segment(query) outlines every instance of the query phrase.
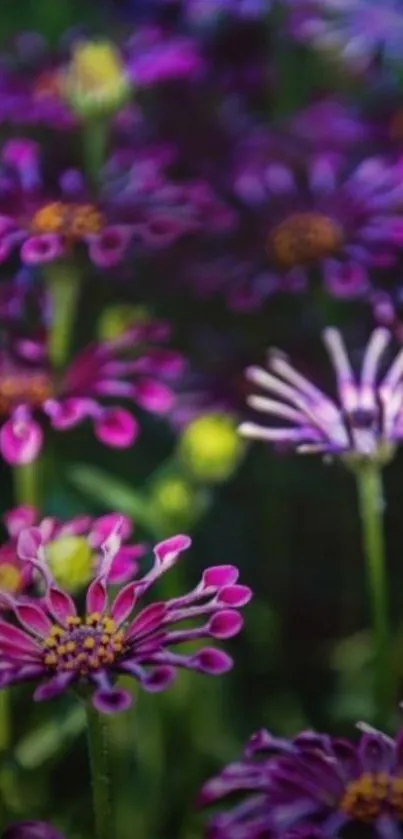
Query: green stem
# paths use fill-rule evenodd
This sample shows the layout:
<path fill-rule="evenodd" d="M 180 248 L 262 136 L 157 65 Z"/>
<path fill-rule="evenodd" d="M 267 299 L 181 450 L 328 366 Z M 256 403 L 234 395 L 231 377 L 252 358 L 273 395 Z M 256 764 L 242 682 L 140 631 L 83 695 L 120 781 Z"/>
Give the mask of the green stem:
<path fill-rule="evenodd" d="M 76 312 L 76 305 L 78 296 L 80 281 L 77 268 L 64 261 L 54 263 L 46 268 L 45 273 L 52 304 L 51 319 L 49 328 L 48 347 L 49 356 L 52 366 L 55 370 L 63 367 L 68 356 L 70 340 Z"/>
<path fill-rule="evenodd" d="M 115 834 L 112 803 L 112 784 L 110 762 L 109 742 L 108 721 L 106 717 L 98 713 L 88 701 L 86 705 L 89 749 L 91 770 L 91 777 L 93 793 L 93 801 L 95 825 L 95 839 L 114 839 Z"/>
<path fill-rule="evenodd" d="M 40 508 L 41 492 L 41 483 L 39 478 L 40 462 L 38 459 L 31 463 L 24 464 L 14 467 L 13 471 L 14 483 L 14 495 L 16 505 L 30 505 Z"/>
<path fill-rule="evenodd" d="M 376 718 L 377 725 L 387 725 L 393 702 L 391 679 L 391 668 L 389 650 L 388 601 L 385 560 L 385 550 L 383 530 L 383 488 L 381 472 L 377 465 L 371 463 L 360 466 L 356 471 L 362 529 L 363 542 L 367 567 L 368 591 L 371 610 L 374 654 L 374 694 Z"/>
<path fill-rule="evenodd" d="M 84 160 L 85 168 L 89 179 L 93 187 L 99 187 L 102 169 L 105 161 L 107 150 L 109 135 L 109 119 L 99 118 L 90 120 L 85 123 L 83 131 Z"/>

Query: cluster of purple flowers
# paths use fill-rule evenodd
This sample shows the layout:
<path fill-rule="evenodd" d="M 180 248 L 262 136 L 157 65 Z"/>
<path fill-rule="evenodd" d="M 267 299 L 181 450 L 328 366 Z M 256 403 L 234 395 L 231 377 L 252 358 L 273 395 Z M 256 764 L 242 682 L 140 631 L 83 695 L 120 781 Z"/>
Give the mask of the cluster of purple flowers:
<path fill-rule="evenodd" d="M 403 348 L 387 358 L 392 339 L 403 342 L 401 273 L 403 269 L 403 113 L 392 77 L 399 68 L 403 30 L 402 0 L 126 0 L 120 8 L 133 25 L 113 42 L 71 31 L 53 51 L 36 33 L 22 33 L 0 57 L 0 121 L 4 136 L 0 145 L 0 266 L 6 277 L 0 288 L 0 457 L 17 472 L 36 462 L 46 446 L 49 430 L 67 431 L 89 419 L 98 442 L 121 451 L 138 443 L 141 411 L 167 417 L 176 431 L 208 408 L 231 411 L 230 383 L 243 375 L 237 356 L 235 377 L 225 361 L 208 392 L 177 346 L 174 327 L 147 312 L 108 339 L 95 339 L 71 355 L 64 331 L 72 333 L 69 307 L 80 299 L 82 273 L 94 285 L 101 276 L 125 289 L 128 279 L 141 299 L 143 281 L 156 272 L 161 299 L 185 293 L 202 300 L 216 295 L 231 312 L 260 313 L 284 295 L 361 304 L 373 328 L 356 373 L 339 330 L 329 326 L 322 334 L 336 377 L 336 396 L 330 396 L 277 349 L 270 351 L 267 367 L 248 366 L 241 397 L 254 413 L 239 425 L 240 435 L 274 444 L 277 449 L 337 457 L 353 469 L 385 466 L 403 437 Z M 181 668 L 214 677 L 231 668 L 233 659 L 215 644 L 239 634 L 251 592 L 232 563 L 208 566 L 191 590 L 149 602 L 155 586 L 192 544 L 182 533 L 157 543 L 147 566 L 148 544 L 132 542 L 133 522 L 114 511 L 99 518 L 83 514 L 65 522 L 21 500 L 2 517 L 8 537 L 0 549 L 0 690 L 33 682 L 35 701 L 51 700 L 71 689 L 101 715 L 125 711 L 133 702 L 133 691 L 119 682 L 123 675 L 151 694 L 168 688 Z M 351 835 L 396 839 L 403 836 L 403 789 L 402 734 L 393 739 L 362 722 L 359 744 L 306 730 L 288 741 L 262 730 L 252 737 L 242 757 L 203 786 L 200 805 L 216 806 L 229 796 L 237 800 L 210 819 L 208 839 L 322 839 Z M 373 103 L 320 88 L 312 100 L 284 115 L 276 105 L 282 78 L 273 44 L 278 36 L 280 48 L 307 47 L 342 77 L 373 86 Z M 7 826 L 2 839 L 64 839 L 58 831 L 43 822 L 31 821 Z M 34 327 L 27 314 L 34 278 L 39 321 Z M 78 571 L 70 586 L 60 583 L 69 561 Z"/>

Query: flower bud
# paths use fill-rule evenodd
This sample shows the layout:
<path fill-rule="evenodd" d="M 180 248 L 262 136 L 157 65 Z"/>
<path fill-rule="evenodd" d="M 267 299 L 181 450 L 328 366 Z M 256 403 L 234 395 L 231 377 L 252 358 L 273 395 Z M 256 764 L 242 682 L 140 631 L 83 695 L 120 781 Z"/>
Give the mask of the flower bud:
<path fill-rule="evenodd" d="M 113 45 L 106 40 L 80 42 L 74 46 L 71 61 L 62 75 L 61 88 L 65 99 L 77 116 L 84 120 L 90 120 L 94 118 L 107 117 L 118 111 L 126 102 L 130 96 L 131 86 L 119 53 Z"/>
<path fill-rule="evenodd" d="M 82 587 L 90 581 L 92 572 L 94 557 L 87 540 L 83 537 L 68 535 L 58 537 L 46 546 L 46 555 L 49 566 L 57 583 L 65 588 L 69 591 L 74 591 Z"/>
<path fill-rule="evenodd" d="M 244 444 L 237 434 L 236 425 L 232 418 L 224 414 L 207 414 L 197 418 L 189 424 L 182 435 L 178 448 L 178 452 L 181 459 L 196 480 L 208 483 L 219 483 L 225 481 L 233 474 L 237 467 L 244 450 Z"/>

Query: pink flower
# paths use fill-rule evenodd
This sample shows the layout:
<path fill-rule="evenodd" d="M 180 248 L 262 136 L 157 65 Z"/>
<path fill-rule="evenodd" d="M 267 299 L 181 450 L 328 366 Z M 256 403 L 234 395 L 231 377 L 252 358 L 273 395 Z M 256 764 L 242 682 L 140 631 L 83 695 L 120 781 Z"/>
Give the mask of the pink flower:
<path fill-rule="evenodd" d="M 20 340 L 14 342 L 9 350 L 0 352 L 0 413 L 5 419 L 0 430 L 0 453 L 9 464 L 29 463 L 36 459 L 42 447 L 44 434 L 37 414 L 45 415 L 54 429 L 64 431 L 88 419 L 92 421 L 95 434 L 102 443 L 117 448 L 125 448 L 133 444 L 139 432 L 138 422 L 125 407 L 107 407 L 102 404 L 104 397 L 129 399 L 145 410 L 162 415 L 172 409 L 173 393 L 164 380 L 177 378 L 183 371 L 183 359 L 175 353 L 150 346 L 151 343 L 165 341 L 170 333 L 165 324 L 154 322 L 133 327 L 113 341 L 95 343 L 79 353 L 61 377 L 55 377 L 49 367 L 43 342 Z"/>
<path fill-rule="evenodd" d="M 234 566 L 226 565 L 207 568 L 195 588 L 186 594 L 164 601 L 153 602 L 134 614 L 137 603 L 159 577 L 174 564 L 192 542 L 187 536 L 179 535 L 155 545 L 152 569 L 134 581 L 127 583 L 111 601 L 109 591 L 111 567 L 121 546 L 120 527 L 113 518 L 107 537 L 101 546 L 102 557 L 97 575 L 88 587 L 84 616 L 79 616 L 73 599 L 55 584 L 46 561 L 43 535 L 37 527 L 21 531 L 18 541 L 18 556 L 42 575 L 45 585 L 45 594 L 41 602 L 33 600 L 21 603 L 10 595 L 2 595 L 3 602 L 13 614 L 12 621 L 0 619 L 0 687 L 30 681 L 39 682 L 33 697 L 38 701 L 54 698 L 74 684 L 85 685 L 91 689 L 93 705 L 102 713 L 112 713 L 124 710 L 131 704 L 131 693 L 115 686 L 116 677 L 120 674 L 130 675 L 146 690 L 152 692 L 164 690 L 172 681 L 179 667 L 211 675 L 219 675 L 231 668 L 232 660 L 228 655 L 212 646 L 206 646 L 186 653 L 173 651 L 183 643 L 230 638 L 240 631 L 243 621 L 238 609 L 250 600 L 250 589 L 237 583 L 238 571 Z"/>

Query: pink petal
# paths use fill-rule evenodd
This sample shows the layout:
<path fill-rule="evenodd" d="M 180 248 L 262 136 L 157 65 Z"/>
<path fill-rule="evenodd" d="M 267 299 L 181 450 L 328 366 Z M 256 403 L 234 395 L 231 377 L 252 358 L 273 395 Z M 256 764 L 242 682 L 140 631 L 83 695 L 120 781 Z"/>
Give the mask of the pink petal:
<path fill-rule="evenodd" d="M 205 570 L 202 577 L 202 581 L 203 587 L 208 588 L 212 587 L 217 588 L 235 583 L 239 576 L 239 571 L 235 566 L 229 565 L 213 566 Z"/>
<path fill-rule="evenodd" d="M 38 517 L 38 513 L 34 507 L 29 505 L 21 505 L 4 513 L 3 519 L 9 534 L 12 538 L 16 538 L 22 529 L 30 527 L 34 525 Z"/>
<path fill-rule="evenodd" d="M 172 408 L 174 397 L 172 392 L 168 387 L 153 380 L 144 378 L 136 383 L 134 395 L 137 403 L 143 408 L 148 411 L 159 414 L 164 414 Z"/>
<path fill-rule="evenodd" d="M 19 534 L 17 544 L 17 554 L 20 559 L 26 561 L 33 560 L 37 561 L 38 557 L 38 552 L 43 544 L 43 537 L 39 528 L 35 527 L 31 527 L 26 529 L 25 529 Z"/>
<path fill-rule="evenodd" d="M 187 549 L 191 546 L 192 540 L 186 535 L 179 534 L 179 535 L 172 537 L 157 544 L 154 549 L 154 553 L 158 561 L 163 565 L 167 567 L 175 561 L 179 553 Z"/>
<path fill-rule="evenodd" d="M 15 605 L 15 611 L 20 623 L 30 631 L 43 638 L 46 638 L 51 630 L 52 624 L 43 609 L 32 603 L 20 603 Z"/>
<path fill-rule="evenodd" d="M 108 579 L 111 584 L 123 583 L 131 579 L 138 569 L 138 559 L 144 556 L 147 551 L 146 545 L 139 544 L 131 546 L 123 546 L 119 551 L 113 560 Z"/>
<path fill-rule="evenodd" d="M 66 673 L 59 673 L 36 689 L 33 697 L 35 701 L 44 701 L 52 699 L 62 694 L 75 678 L 74 673 L 70 672 Z"/>
<path fill-rule="evenodd" d="M 159 692 L 164 690 L 170 686 L 174 680 L 176 675 L 176 669 L 167 665 L 162 665 L 157 667 L 156 667 L 149 673 L 148 673 L 146 678 L 142 680 L 142 685 L 145 690 L 149 692 Z"/>
<path fill-rule="evenodd" d="M 242 585 L 234 585 L 223 588 L 219 591 L 217 597 L 217 602 L 234 607 L 239 607 L 248 603 L 252 597 L 252 593 L 249 587 Z"/>
<path fill-rule="evenodd" d="M 67 398 L 59 402 L 53 401 L 47 411 L 50 419 L 50 423 L 52 427 L 58 430 L 67 430 L 83 421 L 87 417 L 91 416 L 93 405 L 91 400 L 80 398 Z"/>
<path fill-rule="evenodd" d="M 107 604 L 107 593 L 105 583 L 99 578 L 95 578 L 88 588 L 86 598 L 86 610 L 87 614 L 91 614 L 94 612 L 98 612 L 103 613 Z"/>
<path fill-rule="evenodd" d="M 134 417 L 127 411 L 121 408 L 104 410 L 100 418 L 95 419 L 94 428 L 96 436 L 101 443 L 117 448 L 126 448 L 132 445 L 137 437 L 139 430 L 138 424 Z"/>
<path fill-rule="evenodd" d="M 38 455 L 43 443 L 43 433 L 41 428 L 33 419 L 16 419 L 14 418 L 7 421 L 3 426 L 0 432 L 0 451 L 6 461 L 11 465 L 26 464 L 35 460 Z"/>
<path fill-rule="evenodd" d="M 239 632 L 243 625 L 243 619 L 238 612 L 231 610 L 227 610 L 216 614 L 212 617 L 208 625 L 208 631 L 214 638 L 221 639 L 231 638 Z"/>
<path fill-rule="evenodd" d="M 89 537 L 89 541 L 92 547 L 97 548 L 110 534 L 114 530 L 118 524 L 120 524 L 122 540 L 126 540 L 131 534 L 133 527 L 132 523 L 129 518 L 117 513 L 111 513 L 96 519 L 92 524 L 91 531 Z"/>
<path fill-rule="evenodd" d="M 167 610 L 165 603 L 153 603 L 142 610 L 129 626 L 126 633 L 126 638 L 132 638 L 133 636 L 152 631 L 160 626 L 166 614 Z"/>
<path fill-rule="evenodd" d="M 72 599 L 67 593 L 53 586 L 48 589 L 46 600 L 48 604 L 48 608 L 51 613 L 60 624 L 65 624 L 67 618 L 76 616 L 77 613 L 74 601 Z"/>
<path fill-rule="evenodd" d="M 117 595 L 110 609 L 111 616 L 118 626 L 122 624 L 130 615 L 135 605 L 137 597 L 136 595 L 139 585 L 138 583 L 130 583 L 122 589 Z"/>
<path fill-rule="evenodd" d="M 32 638 L 20 629 L 4 621 L 0 621 L 0 648 L 2 640 L 4 640 L 13 645 L 20 651 L 37 654 L 39 649 L 38 646 Z"/>
<path fill-rule="evenodd" d="M 212 675 L 219 675 L 228 671 L 232 667 L 233 663 L 232 659 L 225 653 L 223 651 L 212 648 L 204 648 L 191 658 L 192 666 L 204 673 Z"/>

